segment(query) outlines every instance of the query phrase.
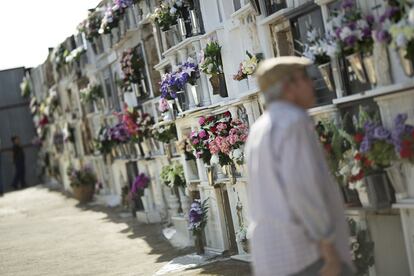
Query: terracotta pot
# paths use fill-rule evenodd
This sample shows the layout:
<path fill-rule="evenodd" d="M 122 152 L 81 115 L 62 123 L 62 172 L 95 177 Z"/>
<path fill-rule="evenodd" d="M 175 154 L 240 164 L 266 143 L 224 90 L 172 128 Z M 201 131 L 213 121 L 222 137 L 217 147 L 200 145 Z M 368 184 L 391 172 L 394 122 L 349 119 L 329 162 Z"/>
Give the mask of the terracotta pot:
<path fill-rule="evenodd" d="M 215 75 L 211 76 L 209 80 L 210 80 L 211 85 L 213 89 L 213 94 L 215 95 L 219 94 L 220 90 L 220 80 L 219 75 Z"/>
<path fill-rule="evenodd" d="M 73 186 L 72 188 L 74 197 L 81 203 L 86 203 L 91 201 L 93 197 L 94 193 L 94 185 L 83 185 L 79 186 Z"/>

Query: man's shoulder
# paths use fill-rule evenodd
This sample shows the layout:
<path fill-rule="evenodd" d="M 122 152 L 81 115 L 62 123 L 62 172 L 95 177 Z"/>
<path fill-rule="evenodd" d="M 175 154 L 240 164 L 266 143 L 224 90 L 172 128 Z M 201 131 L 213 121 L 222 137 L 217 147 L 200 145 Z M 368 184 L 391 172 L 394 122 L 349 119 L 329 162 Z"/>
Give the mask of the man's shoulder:
<path fill-rule="evenodd" d="M 269 108 L 269 116 L 272 124 L 276 125 L 278 129 L 282 130 L 290 128 L 291 126 L 295 126 L 299 124 L 305 123 L 309 121 L 309 117 L 305 110 L 296 107 L 291 105 L 285 104 L 276 105 Z"/>

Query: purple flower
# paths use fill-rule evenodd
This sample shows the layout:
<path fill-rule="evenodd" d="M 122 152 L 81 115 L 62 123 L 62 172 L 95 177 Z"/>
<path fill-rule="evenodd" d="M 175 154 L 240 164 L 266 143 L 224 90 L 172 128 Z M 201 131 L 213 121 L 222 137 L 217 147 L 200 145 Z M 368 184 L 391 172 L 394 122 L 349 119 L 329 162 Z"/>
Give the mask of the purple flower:
<path fill-rule="evenodd" d="M 361 143 L 360 147 L 360 151 L 361 153 L 365 153 L 369 151 L 371 147 L 371 142 L 370 140 L 366 135 Z"/>
<path fill-rule="evenodd" d="M 371 15 L 367 15 L 365 19 L 366 19 L 366 20 L 369 25 L 373 25 L 375 22 L 375 18 L 374 16 L 370 14 Z"/>
<path fill-rule="evenodd" d="M 142 173 L 138 175 L 134 181 L 134 182 L 131 188 L 131 192 L 132 194 L 136 194 L 138 190 L 138 189 L 143 190 L 147 187 L 150 180 L 145 174 Z"/>
<path fill-rule="evenodd" d="M 366 136 L 370 138 L 372 138 L 374 133 L 374 131 L 377 126 L 375 123 L 368 121 L 364 124 L 364 128 L 365 136 Z"/>
<path fill-rule="evenodd" d="M 375 39 L 380 43 L 389 43 L 391 39 L 391 37 L 390 33 L 386 30 L 380 30 L 375 33 Z"/>
<path fill-rule="evenodd" d="M 398 126 L 404 125 L 407 119 L 408 119 L 408 115 L 404 113 L 405 114 L 398 114 L 394 120 L 394 124 Z"/>
<path fill-rule="evenodd" d="M 364 28 L 362 31 L 363 39 L 367 39 L 371 37 L 372 35 L 372 33 L 370 27 L 366 27 L 368 28 Z"/>
<path fill-rule="evenodd" d="M 353 47 L 353 46 L 357 41 L 357 37 L 353 35 L 351 35 L 345 38 L 345 43 L 346 43 L 348 47 Z"/>
<path fill-rule="evenodd" d="M 386 140 L 390 138 L 391 136 L 391 132 L 386 129 L 382 126 L 379 126 L 374 129 L 373 138 L 379 140 Z"/>
<path fill-rule="evenodd" d="M 341 4 L 341 8 L 344 9 L 353 9 L 355 5 L 355 1 L 353 0 L 343 0 Z"/>

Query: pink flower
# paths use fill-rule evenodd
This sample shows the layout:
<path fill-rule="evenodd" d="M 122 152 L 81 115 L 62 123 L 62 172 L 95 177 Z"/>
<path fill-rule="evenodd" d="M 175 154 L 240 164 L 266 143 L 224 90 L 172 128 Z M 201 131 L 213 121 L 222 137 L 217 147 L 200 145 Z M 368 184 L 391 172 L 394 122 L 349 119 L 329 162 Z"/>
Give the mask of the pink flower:
<path fill-rule="evenodd" d="M 242 134 L 241 136 L 240 134 L 240 139 L 242 142 L 246 142 L 248 137 L 248 135 L 246 134 Z"/>
<path fill-rule="evenodd" d="M 204 125 L 206 121 L 205 117 L 203 116 L 201 117 L 200 117 L 198 122 L 199 122 L 200 125 Z"/>
<path fill-rule="evenodd" d="M 207 134 L 205 130 L 201 130 L 199 133 L 199 137 L 202 139 L 206 138 L 207 136 Z"/>
<path fill-rule="evenodd" d="M 229 154 L 231 149 L 231 147 L 229 143 L 225 140 L 221 143 L 220 148 L 221 152 L 223 152 L 225 154 Z"/>
<path fill-rule="evenodd" d="M 219 153 L 220 149 L 218 145 L 213 141 L 209 144 L 209 147 L 210 153 L 214 155 L 215 154 Z"/>
<path fill-rule="evenodd" d="M 228 136 L 227 141 L 231 144 L 229 145 L 233 145 L 235 144 L 239 141 L 239 137 L 238 136 L 233 134 L 233 135 Z"/>
<path fill-rule="evenodd" d="M 199 143 L 199 140 L 197 139 L 193 139 L 192 142 L 193 145 L 195 145 Z"/>
<path fill-rule="evenodd" d="M 223 123 L 219 123 L 217 126 L 217 130 L 221 132 L 222 131 L 227 129 L 227 125 Z"/>
<path fill-rule="evenodd" d="M 229 135 L 236 135 L 238 132 L 239 131 L 235 128 L 233 128 L 229 131 Z"/>

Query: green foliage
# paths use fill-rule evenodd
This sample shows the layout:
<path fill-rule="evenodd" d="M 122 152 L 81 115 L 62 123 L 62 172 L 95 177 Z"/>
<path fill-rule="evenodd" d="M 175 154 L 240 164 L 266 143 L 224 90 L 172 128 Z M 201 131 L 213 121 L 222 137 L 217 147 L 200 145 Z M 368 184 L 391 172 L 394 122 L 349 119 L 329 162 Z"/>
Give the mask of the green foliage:
<path fill-rule="evenodd" d="M 217 75 L 223 72 L 222 68 L 221 51 L 221 47 L 218 43 L 217 41 L 212 41 L 207 44 L 205 49 L 204 50 L 204 55 L 200 64 L 200 70 L 205 73 L 209 75 Z"/>
<path fill-rule="evenodd" d="M 368 159 L 374 162 L 375 165 L 381 168 L 386 168 L 390 166 L 391 166 L 392 161 L 397 159 L 395 158 L 397 158 L 394 146 L 390 143 L 386 141 L 381 141 L 377 140 L 372 146 L 370 150 L 367 154 Z"/>
<path fill-rule="evenodd" d="M 161 181 L 166 185 L 172 188 L 175 187 L 186 186 L 185 178 L 183 168 L 183 166 L 177 162 L 176 162 L 169 165 L 164 166 L 162 169 L 160 176 Z"/>
<path fill-rule="evenodd" d="M 152 134 L 154 138 L 155 139 L 163 143 L 170 143 L 171 140 L 176 139 L 177 135 L 175 123 L 170 125 L 166 126 L 161 126 L 156 129 L 153 129 Z"/>
<path fill-rule="evenodd" d="M 70 165 L 67 170 L 67 174 L 69 178 L 70 182 L 70 185 L 73 187 L 86 186 L 95 185 L 97 181 L 97 180 L 96 176 L 91 167 L 87 166 L 83 166 L 79 169 L 75 169 L 72 165 Z"/>

